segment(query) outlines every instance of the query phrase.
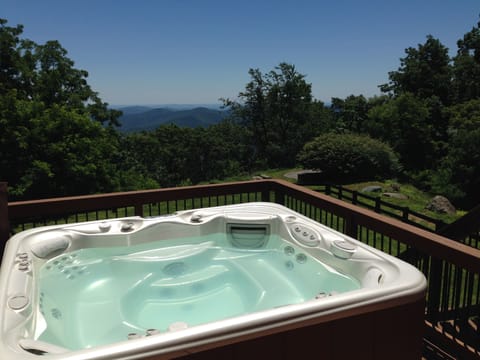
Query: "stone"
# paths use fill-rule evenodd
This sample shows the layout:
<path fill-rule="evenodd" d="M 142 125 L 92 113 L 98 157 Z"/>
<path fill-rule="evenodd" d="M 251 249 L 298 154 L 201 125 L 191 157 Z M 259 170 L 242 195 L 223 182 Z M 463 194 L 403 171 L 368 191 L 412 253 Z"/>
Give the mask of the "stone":
<path fill-rule="evenodd" d="M 390 183 L 390 188 L 391 188 L 393 192 L 398 193 L 400 192 L 400 185 L 397 183 L 392 183 L 391 185 Z"/>
<path fill-rule="evenodd" d="M 386 197 L 394 198 L 402 200 L 407 200 L 408 198 L 408 196 L 404 194 L 396 192 L 386 192 L 382 194 L 382 195 Z"/>
<path fill-rule="evenodd" d="M 297 184 L 300 185 L 318 185 L 324 183 L 325 183 L 324 178 L 324 177 L 321 171 L 315 171 L 310 170 L 306 171 L 303 171 L 297 174 Z"/>
<path fill-rule="evenodd" d="M 291 172 L 285 173 L 283 176 L 290 179 L 297 180 L 298 180 L 298 176 L 303 174 L 317 172 L 314 170 L 310 170 L 306 169 L 308 170 L 299 170 Z"/>
<path fill-rule="evenodd" d="M 382 187 L 377 185 L 369 185 L 371 186 L 367 186 L 362 189 L 361 192 L 380 192 L 382 191 Z"/>
<path fill-rule="evenodd" d="M 428 210 L 441 214 L 455 214 L 456 210 L 454 206 L 451 203 L 446 197 L 439 195 L 435 195 L 426 206 L 425 208 Z"/>

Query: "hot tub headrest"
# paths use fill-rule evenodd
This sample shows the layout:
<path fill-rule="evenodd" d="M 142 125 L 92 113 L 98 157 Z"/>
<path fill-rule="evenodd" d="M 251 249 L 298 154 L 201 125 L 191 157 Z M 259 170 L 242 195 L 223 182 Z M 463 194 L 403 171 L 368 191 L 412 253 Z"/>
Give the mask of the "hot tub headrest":
<path fill-rule="evenodd" d="M 68 248 L 71 242 L 71 235 L 69 232 L 61 230 L 57 230 L 53 231 L 47 231 L 39 233 L 33 235 L 30 241 L 30 249 L 34 255 L 40 258 L 48 258 L 52 254 L 64 250 Z"/>

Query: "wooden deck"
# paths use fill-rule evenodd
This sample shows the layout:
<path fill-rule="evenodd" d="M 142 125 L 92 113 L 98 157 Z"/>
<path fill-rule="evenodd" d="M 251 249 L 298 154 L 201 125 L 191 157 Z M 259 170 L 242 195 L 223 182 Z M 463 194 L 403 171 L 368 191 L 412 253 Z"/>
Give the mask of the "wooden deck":
<path fill-rule="evenodd" d="M 42 225 L 135 215 L 144 216 L 155 216 L 187 209 L 253 201 L 270 201 L 284 205 L 311 218 L 390 254 L 405 259 L 421 270 L 428 279 L 427 301 L 425 309 L 423 353 L 426 359 L 480 359 L 480 333 L 478 325 L 478 315 L 480 311 L 480 250 L 462 243 L 372 211 L 284 181 L 266 179 L 253 181 L 118 193 L 16 202 L 7 202 L 7 183 L 0 183 L 0 242 L 4 243 L 12 233 L 28 228 Z"/>

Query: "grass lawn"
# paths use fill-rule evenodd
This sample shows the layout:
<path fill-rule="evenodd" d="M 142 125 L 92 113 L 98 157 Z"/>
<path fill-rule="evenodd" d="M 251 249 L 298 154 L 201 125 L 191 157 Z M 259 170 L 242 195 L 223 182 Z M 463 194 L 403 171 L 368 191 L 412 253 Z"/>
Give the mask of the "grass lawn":
<path fill-rule="evenodd" d="M 372 196 L 381 196 L 383 201 L 396 205 L 407 207 L 414 211 L 428 216 L 433 218 L 442 220 L 447 223 L 450 223 L 454 221 L 465 214 L 467 212 L 457 209 L 456 214 L 440 214 L 430 211 L 425 208 L 435 194 L 429 194 L 419 189 L 412 185 L 399 183 L 393 180 L 387 180 L 383 182 L 366 182 L 346 185 L 347 189 L 360 191 L 367 186 L 374 185 L 382 186 L 382 193 L 368 193 Z M 385 192 L 398 192 L 406 196 L 406 199 L 399 199 L 391 197 L 386 197 L 381 194 Z"/>
<path fill-rule="evenodd" d="M 399 183 L 393 180 L 387 180 L 383 181 L 375 181 L 358 183 L 345 185 L 344 187 L 351 190 L 360 191 L 367 186 L 374 185 L 382 186 L 382 192 L 378 193 L 368 193 L 367 195 L 375 197 L 381 197 L 383 201 L 396 205 L 409 208 L 411 210 L 428 216 L 432 218 L 441 220 L 447 223 L 451 223 L 466 213 L 465 211 L 457 209 L 456 214 L 449 215 L 447 214 L 439 214 L 425 209 L 426 206 L 435 194 L 429 194 L 419 189 L 412 185 Z M 255 172 L 256 175 L 264 174 L 274 178 L 286 180 L 291 182 L 295 182 L 295 180 L 284 176 L 285 174 L 302 170 L 298 168 L 294 168 L 292 169 L 273 169 Z M 382 196 L 384 192 L 399 192 L 407 197 L 406 199 L 400 199 Z M 251 179 L 253 176 L 245 176 L 239 180 L 244 180 Z M 320 187 L 314 186 L 309 186 L 316 191 Z"/>

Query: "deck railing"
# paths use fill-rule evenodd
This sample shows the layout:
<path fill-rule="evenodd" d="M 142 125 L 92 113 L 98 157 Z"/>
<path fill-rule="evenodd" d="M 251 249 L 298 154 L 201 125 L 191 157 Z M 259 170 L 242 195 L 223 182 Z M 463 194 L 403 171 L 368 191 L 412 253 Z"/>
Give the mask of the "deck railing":
<path fill-rule="evenodd" d="M 378 213 L 386 215 L 427 230 L 435 232 L 451 239 L 459 241 L 465 244 L 476 248 L 480 248 L 480 204 L 472 209 L 465 215 L 451 223 L 448 224 L 441 220 L 415 211 L 406 206 L 400 206 L 384 200 L 379 196 L 373 196 L 354 190 L 349 189 L 340 185 L 332 185 L 328 184 L 319 187 L 318 190 L 326 194 L 334 197 L 372 210 Z"/>
<path fill-rule="evenodd" d="M 318 189 L 326 194 L 351 203 L 357 205 L 367 208 L 381 214 L 401 220 L 403 222 L 411 224 L 424 229 L 437 232 L 446 225 L 442 220 L 431 217 L 413 210 L 408 207 L 397 205 L 385 200 L 380 197 L 349 189 L 341 185 L 332 185 L 328 184 L 321 187 Z"/>
<path fill-rule="evenodd" d="M 156 216 L 181 210 L 220 205 L 256 201 L 270 201 L 284 205 L 311 218 L 390 254 L 400 257 L 418 267 L 427 276 L 428 284 L 425 315 L 424 355 L 430 358 L 440 353 L 443 358 L 480 359 L 480 332 L 478 318 L 480 307 L 480 250 L 476 249 L 434 233 L 320 193 L 280 180 L 259 180 L 253 181 L 107 194 L 6 203 L 6 183 L 0 183 L 0 242 L 5 242 L 9 235 L 24 229 L 37 226 L 134 215 L 143 216 Z"/>

